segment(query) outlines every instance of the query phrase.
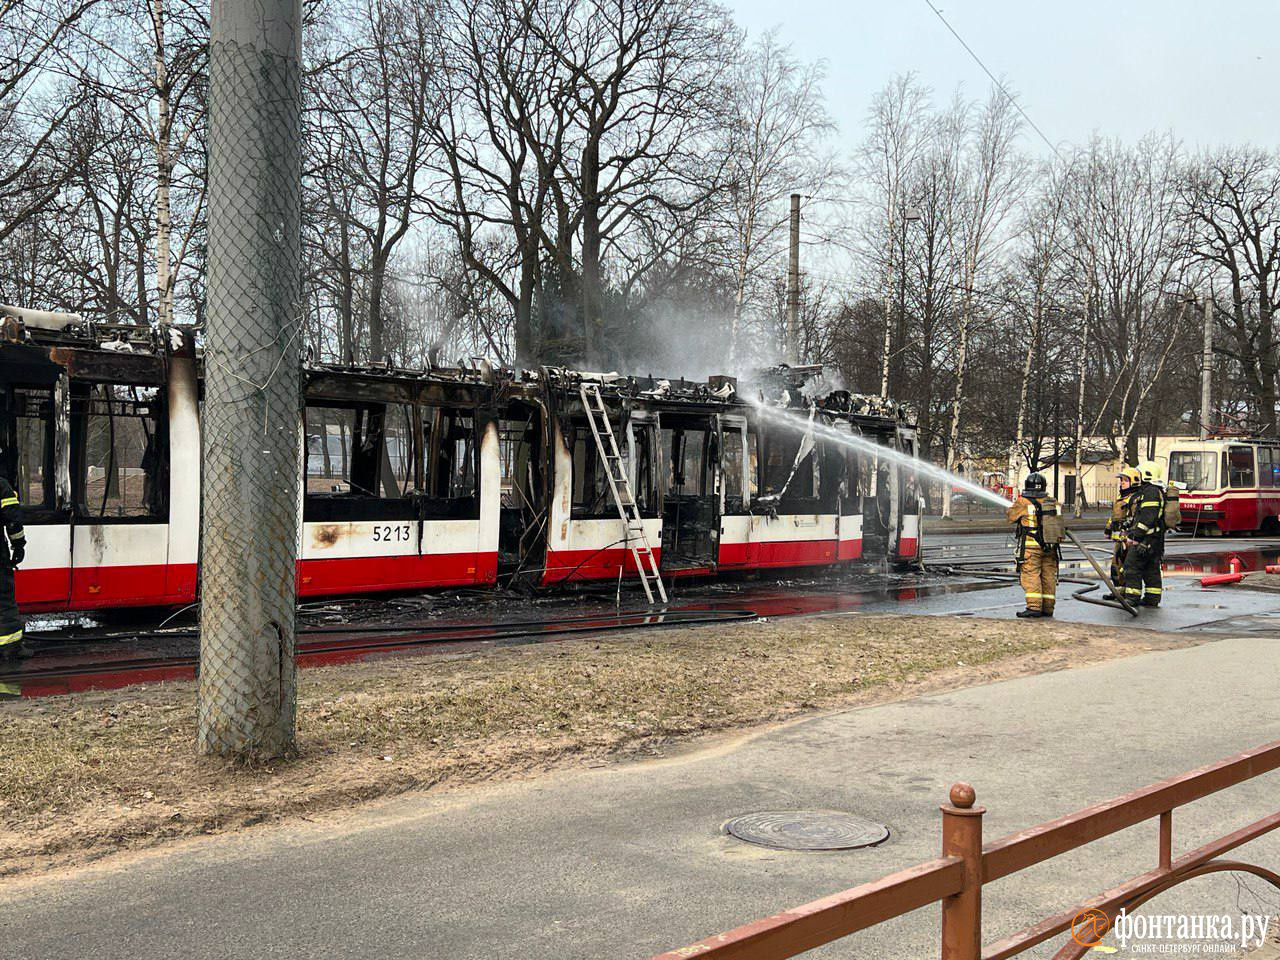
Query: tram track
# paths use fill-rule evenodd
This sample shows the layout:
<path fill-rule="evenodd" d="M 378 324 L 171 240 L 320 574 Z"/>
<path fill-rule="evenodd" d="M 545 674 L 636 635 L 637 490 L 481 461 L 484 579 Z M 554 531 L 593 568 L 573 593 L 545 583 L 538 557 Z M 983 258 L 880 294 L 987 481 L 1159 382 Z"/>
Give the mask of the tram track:
<path fill-rule="evenodd" d="M 370 656 L 412 651 L 439 652 L 548 641 L 568 636 L 665 627 L 683 627 L 848 612 L 886 600 L 912 600 L 931 595 L 992 586 L 974 578 L 972 584 L 959 584 L 935 577 L 931 583 L 910 575 L 896 580 L 863 583 L 815 582 L 800 590 L 792 584 L 750 589 L 743 594 L 697 599 L 688 596 L 680 608 L 644 609 L 485 622 L 324 624 L 299 628 L 296 661 L 303 667 L 354 661 Z M 31 636 L 42 639 L 40 650 L 28 660 L 0 665 L 0 696 L 42 696 L 88 689 L 110 689 L 138 683 L 195 678 L 198 665 L 195 627 L 173 629 L 77 630 L 45 631 Z M 154 649 L 138 654 L 137 647 L 150 643 Z"/>
<path fill-rule="evenodd" d="M 296 656 L 300 665 L 311 666 L 357 659 L 373 654 L 437 645 L 448 646 L 534 642 L 585 633 L 606 633 L 615 631 L 747 622 L 760 617 L 751 609 L 692 608 L 677 610 L 639 611 L 608 615 L 588 615 L 486 624 L 369 625 L 300 630 Z M 191 679 L 198 674 L 199 655 L 180 654 L 137 657 L 53 665 L 46 667 L 27 665 L 15 670 L 7 664 L 0 668 L 0 686 L 17 685 L 25 696 L 31 687 L 46 695 L 50 686 L 66 685 L 66 692 L 90 688 L 110 688 L 153 679 Z M 192 631 L 151 632 L 159 638 L 176 638 L 196 634 Z M 133 639 L 141 635 L 135 632 L 125 635 Z M 346 640 L 327 639 L 340 636 Z"/>
<path fill-rule="evenodd" d="M 411 622 L 395 622 L 395 603 L 373 612 L 374 617 L 353 622 L 323 622 L 299 626 L 296 658 L 301 666 L 347 662 L 381 654 L 413 650 L 457 651 L 471 647 L 531 643 L 590 633 L 741 622 L 765 618 L 843 612 L 890 597 L 907 603 L 933 594 L 978 589 L 1010 581 L 1011 556 L 989 541 L 971 544 L 943 543 L 924 554 L 925 578 L 888 579 L 874 584 L 836 581 L 791 584 L 720 597 L 686 598 L 678 609 L 598 610 L 594 612 L 538 615 L 532 610 L 519 619 L 422 622 L 423 609 L 413 610 Z M 197 630 L 194 624 L 164 625 L 155 626 L 95 627 L 65 626 L 28 632 L 39 652 L 25 660 L 0 663 L 0 695 L 39 696 L 88 689 L 105 689 L 158 680 L 195 678 L 198 669 Z M 1207 569 L 1234 553 L 1276 551 L 1276 541 L 1199 539 L 1173 542 L 1168 560 L 1175 563 L 1203 563 Z M 299 616 L 340 617 L 352 614 L 339 602 L 301 611 Z M 1068 569 L 1086 566 L 1084 554 L 1068 549 L 1064 560 Z M 1086 541 L 1090 550 L 1107 549 L 1109 540 Z M 1090 593 L 1090 581 L 1068 576 L 1063 581 L 1077 583 Z M 432 614 L 446 608 L 432 603 Z"/>

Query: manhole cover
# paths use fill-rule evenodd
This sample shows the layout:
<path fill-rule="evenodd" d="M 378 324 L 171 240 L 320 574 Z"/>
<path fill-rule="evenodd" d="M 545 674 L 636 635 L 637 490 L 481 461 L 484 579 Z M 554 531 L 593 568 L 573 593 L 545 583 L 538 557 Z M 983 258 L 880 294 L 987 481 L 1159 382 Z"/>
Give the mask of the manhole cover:
<path fill-rule="evenodd" d="M 843 850 L 874 846 L 889 838 L 889 829 L 884 825 L 856 815 L 837 811 L 801 810 L 797 811 L 763 811 L 734 818 L 724 825 L 725 832 L 745 842 L 778 849 L 799 850 Z"/>

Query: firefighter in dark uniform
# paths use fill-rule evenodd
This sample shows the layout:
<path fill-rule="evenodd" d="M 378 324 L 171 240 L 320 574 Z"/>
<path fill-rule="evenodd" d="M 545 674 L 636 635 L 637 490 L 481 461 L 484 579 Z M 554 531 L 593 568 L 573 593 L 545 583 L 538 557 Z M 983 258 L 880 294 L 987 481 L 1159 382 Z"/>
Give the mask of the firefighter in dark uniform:
<path fill-rule="evenodd" d="M 1158 464 L 1148 461 L 1140 466 L 1141 484 L 1132 496 L 1132 519 L 1126 537 L 1126 554 L 1123 570 L 1124 586 L 1120 588 L 1130 604 L 1157 607 L 1162 599 L 1162 582 L 1161 565 L 1165 544 L 1165 494 L 1162 484 L 1162 472 Z"/>
<path fill-rule="evenodd" d="M 1021 582 L 1026 597 L 1026 608 L 1015 615 L 1020 618 L 1051 618 L 1054 614 L 1059 561 L 1059 548 L 1057 540 L 1045 536 L 1045 516 L 1060 516 L 1057 500 L 1047 494 L 1047 482 L 1044 476 L 1033 472 L 1026 478 L 1022 495 L 1006 511 L 1007 520 L 1014 524 L 1018 541 L 1016 558 Z"/>
<path fill-rule="evenodd" d="M 1136 494 L 1140 486 L 1141 474 L 1135 467 L 1125 466 L 1119 473 L 1119 493 L 1112 505 L 1111 515 L 1104 528 L 1104 534 L 1113 540 L 1113 557 L 1110 567 L 1110 580 L 1117 589 L 1123 584 L 1123 572 L 1125 555 L 1127 550 L 1127 532 L 1131 523 Z M 1102 597 L 1106 600 L 1117 600 L 1114 594 L 1108 593 Z"/>
<path fill-rule="evenodd" d="M 0 476 L 0 524 L 4 529 L 4 534 L 0 536 L 0 658 L 16 654 L 22 644 L 24 625 L 17 605 L 14 581 L 14 572 L 24 559 L 26 542 L 25 533 L 21 520 L 19 498 L 8 481 Z"/>

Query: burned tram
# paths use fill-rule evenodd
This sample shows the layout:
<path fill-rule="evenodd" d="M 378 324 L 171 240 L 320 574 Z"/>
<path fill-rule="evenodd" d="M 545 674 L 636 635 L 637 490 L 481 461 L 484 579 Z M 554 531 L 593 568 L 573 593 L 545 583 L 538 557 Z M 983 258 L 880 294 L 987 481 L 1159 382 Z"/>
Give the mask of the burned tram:
<path fill-rule="evenodd" d="M 542 586 L 637 576 L 635 542 L 644 539 L 660 577 L 831 565 L 857 561 L 911 563 L 919 552 L 919 501 L 915 483 L 890 462 L 759 416 L 760 403 L 793 407 L 801 424 L 809 417 L 906 453 L 914 452 L 914 429 L 899 407 L 837 391 L 809 401 L 802 390 L 817 368 L 768 370 L 749 391 L 726 377 L 699 382 L 594 375 L 547 368 L 531 373 L 480 366 L 473 369 L 400 370 L 316 365 L 307 370 L 298 593 L 309 597 L 521 582 Z M 0 470 L 16 482 L 30 545 L 17 577 L 18 602 L 29 612 L 189 604 L 198 596 L 201 363 L 191 331 L 176 327 L 153 332 L 96 327 L 72 317 L 8 310 L 0 334 Z M 584 384 L 609 415 L 604 418 L 586 405 Z M 612 477 L 625 477 L 626 512 Z M 609 436 L 619 456 L 608 455 L 600 431 Z"/>

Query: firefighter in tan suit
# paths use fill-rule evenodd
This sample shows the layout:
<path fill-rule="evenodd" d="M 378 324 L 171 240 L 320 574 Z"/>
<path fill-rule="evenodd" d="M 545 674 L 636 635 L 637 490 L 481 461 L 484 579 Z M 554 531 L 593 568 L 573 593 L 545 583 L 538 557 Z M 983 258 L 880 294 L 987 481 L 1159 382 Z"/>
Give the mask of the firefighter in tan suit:
<path fill-rule="evenodd" d="M 1047 484 L 1043 474 L 1033 473 L 1027 477 L 1022 494 L 1006 511 L 1007 520 L 1014 524 L 1018 542 L 1016 558 L 1021 582 L 1026 598 L 1026 608 L 1016 614 L 1020 618 L 1052 617 L 1054 613 L 1060 553 L 1059 544 L 1061 533 L 1056 529 L 1061 525 L 1059 505 L 1047 492 Z M 1049 525 L 1051 529 L 1046 533 L 1046 517 L 1054 518 Z"/>

